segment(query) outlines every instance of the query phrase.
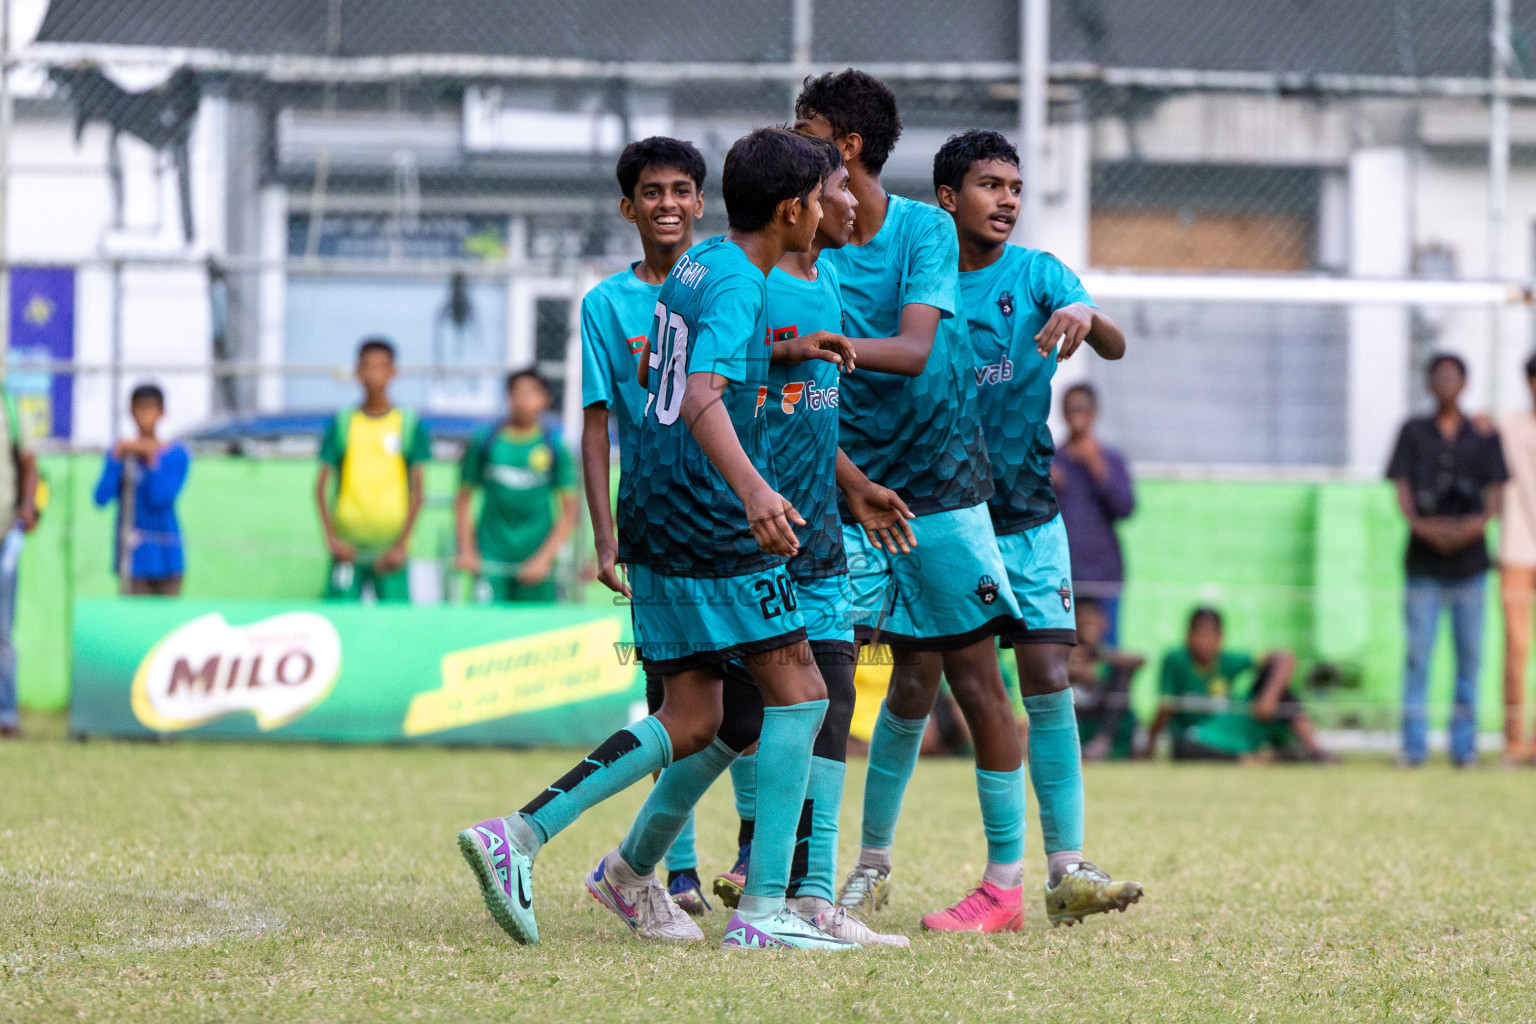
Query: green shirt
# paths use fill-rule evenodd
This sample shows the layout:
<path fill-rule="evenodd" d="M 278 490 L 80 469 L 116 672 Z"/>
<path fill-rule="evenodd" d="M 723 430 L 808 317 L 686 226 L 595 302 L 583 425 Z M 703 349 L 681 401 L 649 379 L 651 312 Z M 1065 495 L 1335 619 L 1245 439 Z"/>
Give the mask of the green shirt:
<path fill-rule="evenodd" d="M 501 426 L 479 430 L 466 451 L 461 466 L 461 486 L 480 487 L 485 494 L 475 534 L 481 557 L 487 564 L 487 575 L 505 574 L 537 550 L 554 527 L 556 494 L 575 488 L 575 470 L 569 453 L 539 428 L 524 432 Z"/>
<path fill-rule="evenodd" d="M 1174 736 L 1179 736 L 1209 719 L 1215 714 L 1226 710 L 1229 702 L 1237 696 L 1239 678 L 1252 672 L 1256 662 L 1249 654 L 1237 652 L 1221 652 L 1211 670 L 1201 671 L 1194 663 L 1187 649 L 1182 646 L 1171 651 L 1163 658 L 1159 688 L 1163 696 L 1177 701 L 1171 723 Z M 1243 680 L 1244 693 L 1252 680 Z"/>

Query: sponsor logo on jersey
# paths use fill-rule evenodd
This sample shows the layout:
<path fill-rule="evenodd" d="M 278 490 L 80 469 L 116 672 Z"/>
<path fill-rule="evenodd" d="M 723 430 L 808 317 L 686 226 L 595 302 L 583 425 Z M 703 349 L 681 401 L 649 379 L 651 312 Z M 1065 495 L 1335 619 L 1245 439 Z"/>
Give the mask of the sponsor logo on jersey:
<path fill-rule="evenodd" d="M 1011 380 L 1013 376 L 1014 364 L 1005 355 L 1000 362 L 974 367 L 977 386 L 993 385 Z"/>
<path fill-rule="evenodd" d="M 1005 291 L 996 299 L 996 304 L 1002 314 L 1006 317 L 1012 317 L 1014 310 L 1014 303 L 1013 298 L 1010 292 Z"/>
<path fill-rule="evenodd" d="M 786 415 L 793 414 L 798 404 L 804 401 L 805 408 L 811 411 L 834 410 L 839 407 L 839 387 L 819 388 L 812 382 L 791 382 L 784 385 L 780 394 L 780 408 Z M 763 397 L 760 395 L 759 405 L 763 405 Z"/>
<path fill-rule="evenodd" d="M 979 580 L 975 592 L 984 605 L 991 605 L 996 601 L 1000 588 L 996 581 L 988 575 L 983 575 Z"/>
<path fill-rule="evenodd" d="M 754 419 L 761 412 L 765 404 L 768 394 L 768 390 L 767 386 L 759 386 L 754 415 Z"/>
<path fill-rule="evenodd" d="M 1061 599 L 1064 610 L 1070 612 L 1072 608 L 1072 592 L 1069 581 L 1064 578 L 1060 580 L 1059 586 L 1056 592 Z"/>
<path fill-rule="evenodd" d="M 529 455 L 530 466 L 526 467 L 496 464 L 486 467 L 485 474 L 488 479 L 503 487 L 513 490 L 526 490 L 546 484 L 552 458 L 547 449 L 543 449 L 545 454 L 542 460 L 536 458 L 537 449 Z"/>

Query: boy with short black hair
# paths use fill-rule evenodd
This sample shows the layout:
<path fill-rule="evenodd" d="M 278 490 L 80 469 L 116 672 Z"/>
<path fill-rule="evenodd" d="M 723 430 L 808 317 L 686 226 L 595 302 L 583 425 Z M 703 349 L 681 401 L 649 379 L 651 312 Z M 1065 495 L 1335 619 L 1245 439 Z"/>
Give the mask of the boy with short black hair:
<path fill-rule="evenodd" d="M 1150 757 L 1164 728 L 1171 729 L 1173 760 L 1238 761 L 1268 754 L 1326 764 L 1336 763 L 1337 758 L 1321 746 L 1313 724 L 1292 684 L 1298 664 L 1293 652 L 1275 651 L 1258 660 L 1248 653 L 1225 649 L 1223 616 L 1217 609 L 1203 605 L 1191 612 L 1184 644 L 1164 656 L 1159 683 L 1164 702 L 1148 732 L 1146 754 Z"/>
<path fill-rule="evenodd" d="M 704 158 L 690 142 L 659 136 L 628 143 L 616 164 L 620 214 L 636 227 L 641 241 L 642 259 L 599 283 L 582 299 L 580 324 L 584 418 L 581 448 L 583 477 L 597 556 L 597 578 L 618 596 L 631 596 L 617 561 L 617 541 L 611 497 L 610 416 L 619 452 L 621 474 L 633 457 L 648 395 L 637 377 L 638 363 L 653 321 L 660 288 L 676 262 L 693 244 L 693 225 L 704 209 L 703 187 L 707 172 Z M 691 817 L 666 858 L 669 893 L 689 914 L 702 914 L 709 908 L 699 876 L 695 832 Z M 645 671 L 648 709 L 653 714 L 662 706 L 661 676 Z"/>
<path fill-rule="evenodd" d="M 1084 801 L 1079 739 L 1067 669 L 1067 655 L 1076 639 L 1068 542 L 1049 475 L 1055 446 L 1047 425 L 1055 367 L 1086 343 L 1104 359 L 1121 359 L 1126 341 L 1116 324 L 1099 310 L 1074 273 L 1049 253 L 1010 244 L 1023 186 L 1017 153 L 1002 134 L 971 130 L 949 139 L 934 158 L 934 183 L 939 205 L 953 217 L 958 234 L 960 283 L 993 488 L 987 509 L 1006 568 L 1005 584 L 1014 596 L 1021 614 L 1002 631 L 1002 642 L 1014 648 L 1023 704 L 1029 718 L 1029 776 L 1038 800 L 1048 871 L 1044 900 L 1052 924 L 1068 923 L 1140 900 L 1141 886 L 1134 882 L 1118 882 L 1082 856 Z M 934 924 L 951 927 L 953 920 L 940 918 Z"/>
<path fill-rule="evenodd" d="M 1450 735 L 1452 761 L 1460 768 L 1476 764 L 1477 713 L 1487 572 L 1491 566 L 1486 538 L 1487 522 L 1498 513 L 1502 485 L 1509 477 L 1498 435 L 1476 427 L 1460 408 L 1459 399 L 1466 386 L 1467 364 L 1457 355 L 1440 352 L 1429 359 L 1426 382 L 1437 406 L 1431 415 L 1410 418 L 1401 428 L 1386 474 L 1396 487 L 1398 503 L 1411 533 L 1405 554 L 1407 658 L 1405 666 L 1401 764 L 1405 767 L 1421 766 L 1427 755 L 1426 703 L 1431 659 L 1442 612 L 1448 610 L 1456 654 L 1456 674 Z"/>
<path fill-rule="evenodd" d="M 164 392 L 155 384 L 141 384 L 132 390 L 129 409 L 138 431 L 137 438 L 117 442 L 107 456 L 93 497 L 98 507 L 119 503 L 113 567 L 127 578 L 120 580 L 123 592 L 132 595 L 176 596 L 181 593 L 185 565 L 183 547 L 175 504 L 189 471 L 190 455 L 184 444 L 161 442 L 156 431 L 165 411 Z"/>
<path fill-rule="evenodd" d="M 553 399 L 549 385 L 534 369 L 511 372 L 506 381 L 509 415 L 503 423 L 477 431 L 466 450 L 461 465 L 461 484 L 454 503 L 458 545 L 457 568 L 477 576 L 476 597 L 479 603 L 536 601 L 553 603 L 557 594 L 552 573 L 556 556 L 576 526 L 577 508 L 575 473 L 568 450 L 545 430 L 542 420 Z M 471 501 L 477 487 L 485 495 L 477 522 L 471 519 Z"/>
<path fill-rule="evenodd" d="M 411 535 L 424 499 L 423 465 L 431 456 L 429 432 L 413 410 L 393 406 L 388 390 L 397 373 L 395 347 L 386 339 L 374 337 L 363 340 L 358 349 L 356 376 L 365 394 L 360 406 L 338 412 L 329 423 L 322 440 L 316 499 L 324 535 L 332 560 L 326 599 L 359 600 L 370 590 L 379 602 L 409 602 L 409 580 L 405 570 Z"/>
<path fill-rule="evenodd" d="M 836 142 L 847 164 L 858 205 L 851 243 L 822 257 L 839 275 L 850 339 L 858 354 L 859 372 L 842 383 L 839 442 L 854 466 L 878 484 L 894 489 L 915 515 L 916 551 L 891 555 L 872 544 L 844 510 L 843 520 L 855 609 L 864 637 L 878 632 L 896 656 L 889 689 L 871 737 L 860 857 L 838 896 L 840 905 L 867 917 L 887 900 L 891 845 L 904 791 L 913 770 L 942 675 L 961 706 L 976 745 L 978 790 L 989 848 L 988 876 L 1017 891 L 1024 798 L 1019 743 L 995 651 L 995 635 L 1018 615 L 985 505 L 991 484 L 960 305 L 956 228 L 940 208 L 887 194 L 878 175 L 902 130 L 894 97 L 884 84 L 863 72 L 851 70 L 808 80 L 796 104 L 796 128 Z M 1014 913 L 996 927 L 1019 928 L 1023 918 L 1015 900 Z"/>
<path fill-rule="evenodd" d="M 871 482 L 838 458 L 839 371 L 851 368 L 852 349 L 838 343 L 843 311 L 835 272 L 820 263 L 819 253 L 844 245 L 852 229 L 856 201 L 847 188 L 847 170 L 835 145 L 807 136 L 828 162 L 821 194 L 822 216 L 809 252 L 787 252 L 767 276 L 771 347 L 767 380 L 758 390 L 758 403 L 768 428 L 771 459 L 784 496 L 806 520 L 795 528 L 801 548 L 787 566 L 812 653 L 827 690 L 828 710 L 813 745 L 811 765 L 788 887 L 790 909 L 831 937 L 863 944 L 908 946 L 905 935 L 880 935 L 833 904 L 839 815 L 844 784 L 848 730 L 854 707 L 855 644 L 837 493 L 840 484 L 848 489 L 850 505 L 869 513 L 862 519 L 894 549 L 898 546 L 892 533 L 905 509 L 897 496 Z M 719 742 L 697 758 L 702 763 L 668 767 L 617 853 L 631 872 L 649 875 L 683 808 L 693 806 L 714 780 L 705 765 L 723 769 L 728 761 L 743 821 L 744 861 L 755 833 L 755 814 L 748 810 L 756 791 L 755 755 L 734 756 L 759 733 L 764 713 L 758 691 L 746 668 L 735 662 L 725 665 L 724 713 Z M 727 906 L 737 907 L 752 870 L 739 866 L 715 881 L 715 891 Z M 623 902 L 603 898 L 600 885 L 593 891 L 613 909 Z"/>
<path fill-rule="evenodd" d="M 785 894 L 814 739 L 826 710 L 826 689 L 813 661 L 785 560 L 800 550 L 794 529 L 804 518 L 774 489 L 764 421 L 756 414 L 768 357 L 766 275 L 785 252 L 809 248 L 818 223 L 824 162 L 813 145 L 783 129 L 760 129 L 737 141 L 726 158 L 723 184 L 729 235 L 695 246 L 674 266 L 660 293 L 650 340 L 649 401 L 634 462 L 622 479 L 619 559 L 628 565 L 642 654 L 665 681 L 662 709 L 616 734 L 522 810 L 506 818 L 489 818 L 460 833 L 459 843 L 495 920 L 518 942 L 538 941 L 530 891 L 532 862 L 540 847 L 588 808 L 656 770 L 675 762 L 718 775 L 722 664 L 737 658 L 746 663 L 766 704 L 760 742 L 756 845 L 747 890 L 724 935 L 725 948 L 856 948 L 826 935 L 787 909 Z M 704 937 L 654 876 L 641 877 L 611 853 L 588 875 L 588 890 L 623 903 L 615 907 L 634 927 L 674 941 L 699 941 Z"/>

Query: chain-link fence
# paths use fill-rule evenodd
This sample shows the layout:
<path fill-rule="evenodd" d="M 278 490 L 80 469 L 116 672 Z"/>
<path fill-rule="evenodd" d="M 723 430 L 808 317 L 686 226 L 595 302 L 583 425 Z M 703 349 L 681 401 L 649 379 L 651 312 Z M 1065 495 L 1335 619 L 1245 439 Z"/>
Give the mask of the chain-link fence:
<path fill-rule="evenodd" d="M 1109 429 L 1142 463 L 1375 469 L 1392 428 L 1418 397 L 1415 368 L 1430 349 L 1453 347 L 1471 362 L 1478 404 L 1500 410 L 1520 401 L 1518 363 L 1534 340 L 1523 306 L 1494 314 L 1504 295 L 1453 294 L 1453 305 L 1415 306 L 1408 290 L 1386 305 L 1265 295 L 1271 279 L 1528 280 L 1536 257 L 1536 82 L 1531 79 L 1536 0 L 1467 4 L 1436 0 L 1258 4 L 1132 0 L 968 0 L 957 5 L 878 5 L 862 0 L 624 7 L 577 3 L 553 11 L 510 0 L 427 6 L 364 0 L 9 0 L 8 262 L 55 272 L 22 282 L 13 304 L 18 381 L 54 437 L 101 444 L 122 424 L 122 394 L 145 375 L 171 385 L 173 425 L 331 408 L 349 399 L 345 372 L 358 339 L 382 333 L 402 348 L 404 400 L 436 412 L 491 416 L 500 401 L 492 370 L 538 362 L 558 384 L 568 428 L 576 428 L 574 313 L 585 288 L 638 255 L 638 238 L 618 214 L 612 162 L 627 139 L 670 133 L 698 143 L 712 170 L 701 237 L 724 226 L 717 177 L 727 147 L 749 126 L 786 119 L 803 76 L 853 63 L 885 76 L 897 93 L 907 130 L 884 174 L 892 191 L 929 199 L 931 154 L 950 133 L 972 126 L 1022 132 L 1039 106 L 1044 126 L 1026 146 L 1032 217 L 1022 237 L 1083 268 L 1118 272 L 1112 309 L 1131 328 L 1132 356 L 1122 368 L 1087 370 L 1106 390 Z M 1022 27 L 1043 9 L 1049 26 L 1041 91 Z M 1184 285 L 1175 299 L 1159 276 L 1221 276 L 1223 300 Z"/>
<path fill-rule="evenodd" d="M 1021 237 L 1076 266 L 1131 339 L 1122 364 L 1072 360 L 1057 383 L 1089 378 L 1101 390 L 1104 430 L 1154 483 L 1166 483 L 1132 520 L 1127 629 L 1142 643 L 1173 643 L 1192 602 L 1221 601 L 1251 644 L 1290 644 L 1378 681 L 1396 658 L 1398 524 L 1388 507 L 1366 512 L 1339 477 L 1378 477 L 1397 426 L 1423 396 L 1419 370 L 1430 351 L 1452 349 L 1472 366 L 1471 406 L 1499 413 L 1526 407 L 1520 363 L 1536 342 L 1523 283 L 1536 276 L 1536 0 L 957 0 L 943 5 L 865 0 L 539 5 L 513 0 L 427 4 L 380 0 L 7 0 L 0 112 L 4 263 L 10 265 L 9 384 L 32 431 L 63 447 L 100 447 L 126 428 L 126 392 L 143 379 L 166 386 L 170 431 L 248 454 L 312 454 L 318 417 L 357 399 L 350 364 L 362 337 L 388 336 L 402 355 L 396 399 L 457 430 L 497 414 L 505 370 L 536 363 L 555 384 L 568 443 L 580 428 L 577 311 L 585 290 L 639 256 L 638 237 L 619 214 L 613 164 L 625 141 L 659 133 L 693 140 L 710 166 L 700 238 L 724 229 L 718 174 L 729 145 L 751 126 L 786 120 L 804 76 L 858 65 L 892 84 L 906 130 L 883 175 L 890 191 L 930 200 L 932 154 L 952 132 L 982 126 L 1022 138 L 1029 202 Z M 272 488 L 306 502 L 309 477 L 230 463 L 204 480 L 189 527 L 205 559 L 190 588 L 209 596 L 294 589 L 324 566 L 291 513 L 227 516 L 220 487 Z M 82 468 L 71 461 L 67 573 L 106 559 L 90 518 Z M 451 471 L 439 465 L 420 557 L 442 576 L 451 552 Z M 1272 491 L 1177 490 L 1185 477 L 1259 480 Z M 562 571 L 579 588 L 575 558 Z"/>

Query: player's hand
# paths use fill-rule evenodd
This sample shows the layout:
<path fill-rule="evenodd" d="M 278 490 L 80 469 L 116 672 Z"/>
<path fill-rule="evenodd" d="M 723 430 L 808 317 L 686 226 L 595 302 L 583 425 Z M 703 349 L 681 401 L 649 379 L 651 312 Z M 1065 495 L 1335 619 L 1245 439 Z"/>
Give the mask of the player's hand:
<path fill-rule="evenodd" d="M 481 574 L 483 567 L 482 559 L 476 551 L 461 551 L 456 556 L 454 564 L 457 570 L 477 576 Z"/>
<path fill-rule="evenodd" d="M 915 517 L 897 493 L 890 489 L 872 483 L 845 494 L 850 511 L 872 544 L 894 554 L 908 554 L 918 543 L 908 521 Z"/>
<path fill-rule="evenodd" d="M 792 525 L 805 525 L 805 520 L 789 502 L 766 484 L 759 492 L 746 496 L 743 502 L 752 535 L 763 551 L 774 555 L 792 556 L 798 553 L 799 543 Z"/>
<path fill-rule="evenodd" d="M 544 582 L 551 574 L 553 567 L 553 554 L 536 554 L 523 562 L 516 571 L 515 577 L 519 583 L 525 586 L 534 586 Z"/>
<path fill-rule="evenodd" d="M 387 575 L 398 570 L 405 564 L 407 557 L 407 551 L 404 545 L 397 543 L 380 555 L 375 565 L 379 573 Z"/>
<path fill-rule="evenodd" d="M 1060 349 L 1056 361 L 1061 362 L 1071 357 L 1091 331 L 1093 320 L 1093 309 L 1083 303 L 1075 303 L 1056 310 L 1034 338 L 1039 354 L 1046 358 L 1060 341 Z"/>
<path fill-rule="evenodd" d="M 793 365 L 816 359 L 833 362 L 845 372 L 853 370 L 855 361 L 855 352 L 850 341 L 844 336 L 826 331 L 817 331 L 805 336 L 781 340 L 772 345 L 771 362 L 784 365 Z"/>
<path fill-rule="evenodd" d="M 18 510 L 17 519 L 22 528 L 24 533 L 31 533 L 36 527 L 39 520 L 39 515 L 36 505 L 29 500 L 23 503 Z"/>
<path fill-rule="evenodd" d="M 353 545 L 334 536 L 326 538 L 327 547 L 333 559 L 340 563 L 351 563 L 355 561 L 356 551 Z"/>
<path fill-rule="evenodd" d="M 617 560 L 617 545 L 610 542 L 597 545 L 597 580 L 614 592 L 628 598 L 633 598 L 632 590 L 619 571 Z"/>

